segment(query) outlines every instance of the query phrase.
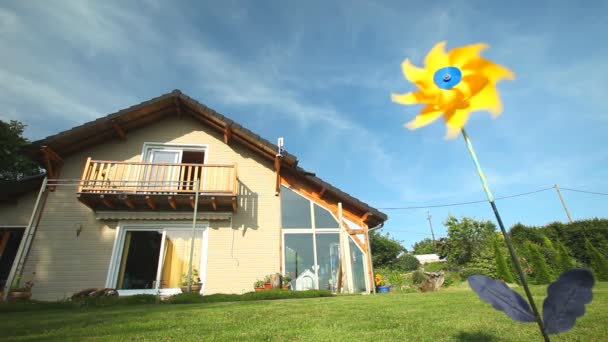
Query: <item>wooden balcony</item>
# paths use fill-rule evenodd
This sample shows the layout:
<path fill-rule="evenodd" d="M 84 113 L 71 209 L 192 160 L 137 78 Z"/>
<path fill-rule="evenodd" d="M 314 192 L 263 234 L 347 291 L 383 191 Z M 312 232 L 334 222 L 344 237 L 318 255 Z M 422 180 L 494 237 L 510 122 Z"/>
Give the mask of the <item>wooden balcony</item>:
<path fill-rule="evenodd" d="M 192 211 L 195 205 L 196 182 L 198 179 L 199 206 L 198 210 L 207 211 L 237 211 L 237 165 L 182 164 L 93 160 L 89 158 L 85 165 L 80 185 L 77 191 L 78 200 L 94 210 L 169 210 Z"/>

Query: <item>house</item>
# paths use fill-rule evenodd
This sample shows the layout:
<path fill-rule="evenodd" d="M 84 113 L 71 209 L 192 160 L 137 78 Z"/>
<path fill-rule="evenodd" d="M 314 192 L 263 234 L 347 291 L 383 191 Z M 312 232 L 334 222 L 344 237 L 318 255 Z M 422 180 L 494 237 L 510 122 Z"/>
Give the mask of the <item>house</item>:
<path fill-rule="evenodd" d="M 47 177 L 24 180 L 14 190 L 0 189 L 0 251 L 6 251 L 6 258 L 2 256 L 4 279 L 13 279 L 19 274 L 35 283 L 32 298 L 46 300 L 65 298 L 82 289 L 94 287 L 118 288 L 121 295 L 144 293 L 174 294 L 180 292 L 180 285 L 191 264 L 202 283 L 202 294 L 252 292 L 254 281 L 272 273 L 290 275 L 292 289 L 315 288 L 357 293 L 374 291 L 367 230 L 388 220 L 386 215 L 299 167 L 296 157 L 179 91 L 169 93 L 30 144 L 25 152 L 47 170 Z"/>
<path fill-rule="evenodd" d="M 441 259 L 439 255 L 435 254 L 420 254 L 418 255 L 414 255 L 422 265 L 429 263 L 438 262 L 443 262 L 447 261 L 445 259 Z"/>

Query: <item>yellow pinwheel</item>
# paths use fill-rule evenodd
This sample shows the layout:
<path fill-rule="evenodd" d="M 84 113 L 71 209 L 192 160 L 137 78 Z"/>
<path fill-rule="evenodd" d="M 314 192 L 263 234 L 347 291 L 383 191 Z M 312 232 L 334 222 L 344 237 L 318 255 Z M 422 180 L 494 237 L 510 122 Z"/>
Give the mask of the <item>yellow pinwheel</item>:
<path fill-rule="evenodd" d="M 420 89 L 404 94 L 392 94 L 392 101 L 406 105 L 424 104 L 425 106 L 415 119 L 405 125 L 408 129 L 415 129 L 428 125 L 443 115 L 448 128 L 447 137 L 451 138 L 456 137 L 466 123 L 471 112 L 483 110 L 489 111 L 496 118 L 502 111 L 502 107 L 496 86 L 497 82 L 503 79 L 514 80 L 513 72 L 502 66 L 480 57 L 480 53 L 489 46 L 481 43 L 455 48 L 446 53 L 445 48 L 446 42 L 439 42 L 430 51 L 424 59 L 424 69 L 416 67 L 406 58 L 402 64 L 402 68 L 406 79 L 416 85 Z"/>

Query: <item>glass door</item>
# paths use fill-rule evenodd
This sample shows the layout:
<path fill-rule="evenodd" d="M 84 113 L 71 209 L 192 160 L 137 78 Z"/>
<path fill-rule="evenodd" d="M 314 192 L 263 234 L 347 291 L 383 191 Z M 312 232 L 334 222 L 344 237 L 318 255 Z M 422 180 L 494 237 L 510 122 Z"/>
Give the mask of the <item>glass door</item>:
<path fill-rule="evenodd" d="M 185 228 L 152 229 L 140 228 L 127 229 L 123 232 L 122 245 L 120 249 L 120 257 L 116 262 L 115 269 L 117 269 L 116 280 L 116 287 L 122 295 L 142 293 L 160 294 L 173 294 L 180 293 L 180 287 L 187 283 L 187 277 L 191 252 L 192 230 Z M 204 257 L 206 253 L 203 242 L 205 229 L 197 229 L 195 233 L 194 248 L 192 252 L 193 284 L 200 284 L 204 278 Z"/>
<path fill-rule="evenodd" d="M 147 161 L 154 164 L 145 166 L 142 179 L 149 189 L 149 191 L 156 192 L 170 192 L 179 188 L 179 165 L 171 165 L 180 163 L 182 156 L 182 151 L 175 149 L 166 149 L 154 148 L 148 150 L 148 154 Z"/>

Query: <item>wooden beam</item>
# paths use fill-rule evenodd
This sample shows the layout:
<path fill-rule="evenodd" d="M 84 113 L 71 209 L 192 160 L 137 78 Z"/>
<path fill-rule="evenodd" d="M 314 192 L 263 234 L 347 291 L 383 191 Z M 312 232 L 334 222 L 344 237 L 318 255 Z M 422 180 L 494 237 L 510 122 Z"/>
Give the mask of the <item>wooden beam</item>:
<path fill-rule="evenodd" d="M 275 158 L 274 166 L 276 174 L 275 197 L 276 196 L 280 195 L 281 179 L 280 173 L 281 167 L 281 159 L 282 159 L 278 154 Z"/>
<path fill-rule="evenodd" d="M 217 205 L 216 198 L 217 197 L 213 196 L 211 198 L 211 204 L 214 211 L 218 210 L 217 209 Z"/>
<path fill-rule="evenodd" d="M 327 189 L 324 186 L 319 193 L 319 195 L 318 195 L 321 200 L 323 198 L 325 194 Z"/>
<path fill-rule="evenodd" d="M 175 210 L 177 209 L 177 203 L 174 197 L 172 196 L 168 196 L 167 200 L 168 200 L 169 205 Z"/>
<path fill-rule="evenodd" d="M 365 252 L 367 252 L 367 248 L 366 247 L 363 243 L 359 238 L 357 235 L 351 235 L 351 238 L 352 236 L 354 242 Z"/>
<path fill-rule="evenodd" d="M 110 198 L 106 198 L 105 195 L 100 195 L 99 197 L 102 203 L 107 207 L 111 209 L 115 209 L 115 205 L 108 199 Z"/>
<path fill-rule="evenodd" d="M 40 148 L 45 152 L 43 153 L 47 153 L 51 159 L 57 162 L 63 163 L 63 159 L 55 152 L 48 146 L 45 145 Z"/>
<path fill-rule="evenodd" d="M 2 233 L 2 238 L 0 242 L 0 260 L 5 250 L 7 244 L 10 237 L 10 231 L 6 231 Z"/>
<path fill-rule="evenodd" d="M 233 212 L 236 213 L 237 211 L 238 205 L 236 197 L 232 197 L 231 201 L 232 205 Z"/>
<path fill-rule="evenodd" d="M 194 209 L 195 205 L 195 198 L 194 196 L 190 196 L 189 199 L 191 207 Z"/>
<path fill-rule="evenodd" d="M 228 144 L 232 136 L 232 131 L 231 126 L 226 126 L 226 128 L 224 130 L 224 143 L 227 144 Z"/>
<path fill-rule="evenodd" d="M 92 203 L 91 203 L 89 199 L 82 194 L 78 194 L 77 197 L 77 198 L 80 202 L 93 209 L 94 207 Z"/>
<path fill-rule="evenodd" d="M 178 99 L 176 98 L 174 98 L 174 102 L 176 109 L 177 115 L 178 113 L 178 118 L 181 118 L 182 114 L 182 110 Z"/>
<path fill-rule="evenodd" d="M 364 222 L 370 217 L 374 215 L 370 212 L 366 212 L 361 218 L 361 222 L 365 223 Z"/>
<path fill-rule="evenodd" d="M 156 204 L 154 200 L 151 196 L 145 196 L 145 200 L 147 204 L 151 209 L 156 210 L 157 208 Z"/>
<path fill-rule="evenodd" d="M 119 136 L 121 140 L 127 140 L 127 136 L 125 132 L 119 125 L 116 121 L 117 120 L 111 120 L 112 127 L 113 127 L 116 132 Z"/>
<path fill-rule="evenodd" d="M 125 195 L 123 199 L 123 201 L 130 209 L 135 210 L 135 206 L 133 202 L 129 197 Z"/>
<path fill-rule="evenodd" d="M 63 164 L 63 159 L 48 146 L 42 146 L 40 151 L 42 152 L 49 179 L 56 179 L 60 176 L 61 167 Z M 48 187 L 51 192 L 55 191 L 56 186 L 52 185 Z"/>

